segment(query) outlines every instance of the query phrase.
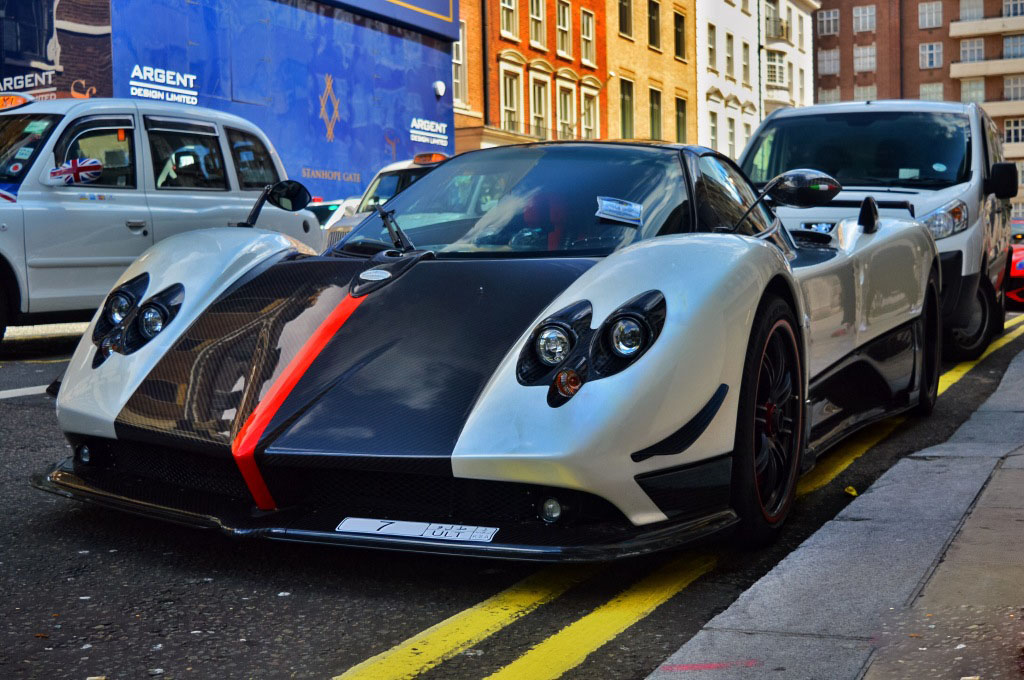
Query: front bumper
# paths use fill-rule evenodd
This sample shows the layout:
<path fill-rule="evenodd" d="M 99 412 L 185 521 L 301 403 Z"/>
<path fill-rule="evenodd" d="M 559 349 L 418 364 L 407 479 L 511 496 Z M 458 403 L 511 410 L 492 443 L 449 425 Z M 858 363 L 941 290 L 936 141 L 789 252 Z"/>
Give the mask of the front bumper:
<path fill-rule="evenodd" d="M 289 483 L 293 496 L 277 510 L 263 513 L 254 507 L 231 461 L 192 452 L 173 451 L 173 456 L 153 457 L 154 447 L 135 447 L 132 457 L 112 458 L 117 443 L 108 442 L 108 451 L 93 441 L 93 461 L 87 466 L 73 456 L 32 478 L 33 486 L 59 495 L 139 515 L 204 529 L 214 529 L 235 537 L 445 554 L 541 561 L 593 561 L 630 557 L 678 546 L 726 529 L 737 522 L 736 513 L 721 503 L 721 493 L 704 494 L 699 503 L 688 503 L 684 511 L 670 514 L 674 519 L 638 528 L 608 502 L 585 492 L 511 483 L 461 479 L 432 475 L 428 464 L 416 474 L 383 474 L 347 469 L 343 471 L 312 467 L 292 468 Z M 494 541 L 487 543 L 337 532 L 335 528 L 346 516 L 498 527 Z M 538 518 L 533 509 L 548 493 L 560 499 L 567 511 L 565 519 L 549 525 Z M 680 476 L 678 472 L 659 480 L 663 491 Z M 303 474 L 316 481 L 315 488 L 297 483 Z M 657 493 L 657 482 L 642 482 Z M 137 453 L 147 451 L 144 461 Z"/>

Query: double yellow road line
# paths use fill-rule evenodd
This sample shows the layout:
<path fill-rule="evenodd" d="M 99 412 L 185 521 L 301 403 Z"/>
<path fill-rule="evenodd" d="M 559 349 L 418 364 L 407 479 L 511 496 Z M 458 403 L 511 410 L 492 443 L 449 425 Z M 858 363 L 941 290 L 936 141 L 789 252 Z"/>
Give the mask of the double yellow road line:
<path fill-rule="evenodd" d="M 604 570 L 603 565 L 567 566 L 542 569 L 503 591 L 429 628 L 388 650 L 356 665 L 333 680 L 393 680 L 414 678 L 466 650 Z M 671 560 L 605 603 L 541 642 L 490 676 L 489 680 L 554 679 L 579 665 L 592 653 L 644 618 L 658 607 L 715 567 L 718 558 L 707 554 L 689 554 Z M 871 448 L 891 434 L 906 418 L 890 418 L 864 430 L 821 459 L 813 470 L 802 478 L 798 486 L 798 495 L 808 494 L 825 486 Z M 959 364 L 940 376 L 939 394 L 943 393 L 991 354 L 1024 334 L 1024 314 L 1006 322 L 1008 332 L 993 342 L 979 359 Z"/>

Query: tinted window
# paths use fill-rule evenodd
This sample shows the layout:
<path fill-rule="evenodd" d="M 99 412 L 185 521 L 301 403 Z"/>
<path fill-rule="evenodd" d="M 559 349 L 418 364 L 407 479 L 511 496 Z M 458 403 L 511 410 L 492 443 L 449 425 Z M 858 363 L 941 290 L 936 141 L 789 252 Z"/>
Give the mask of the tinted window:
<path fill-rule="evenodd" d="M 430 171 L 431 167 L 417 167 L 378 175 L 373 181 L 367 192 L 366 196 L 356 212 L 366 212 L 372 210 L 375 206 L 386 202 Z"/>
<path fill-rule="evenodd" d="M 118 188 L 136 188 L 136 176 L 133 121 L 129 118 L 119 119 L 92 119 L 73 124 L 63 134 L 55 146 L 54 153 L 57 165 L 61 166 L 74 160 L 81 161 L 88 159 L 98 160 L 102 166 L 102 171 L 94 181 L 88 181 L 88 175 L 79 176 L 84 179 L 73 183 L 99 187 Z"/>
<path fill-rule="evenodd" d="M 57 124 L 62 116 L 34 114 L 9 114 L 0 116 L 0 182 L 20 182 Z"/>
<path fill-rule="evenodd" d="M 967 181 L 970 173 L 970 132 L 968 116 L 961 114 L 917 112 L 870 111 L 822 113 L 777 118 L 766 123 L 751 144 L 751 151 L 744 157 L 743 169 L 754 183 L 763 184 L 784 171 L 800 168 L 811 168 L 829 173 L 845 186 L 907 186 L 937 188 Z"/>
<path fill-rule="evenodd" d="M 753 188 L 740 172 L 730 164 L 714 156 L 706 155 L 699 158 L 699 165 L 702 175 L 704 192 L 700 202 L 700 219 L 704 230 L 712 230 L 718 227 L 733 228 L 756 199 L 757 195 Z M 773 221 L 771 214 L 762 203 L 752 209 L 740 227 L 739 232 L 754 235 L 769 228 Z"/>
<path fill-rule="evenodd" d="M 256 136 L 246 132 L 230 128 L 226 128 L 229 143 L 236 170 L 239 187 L 244 190 L 262 190 L 266 185 L 276 183 L 279 179 L 272 157 L 263 142 Z"/>
<path fill-rule="evenodd" d="M 153 159 L 153 167 L 157 189 L 177 189 L 224 190 L 228 188 L 223 160 L 217 136 L 185 131 L 156 129 L 149 129 L 148 132 Z"/>

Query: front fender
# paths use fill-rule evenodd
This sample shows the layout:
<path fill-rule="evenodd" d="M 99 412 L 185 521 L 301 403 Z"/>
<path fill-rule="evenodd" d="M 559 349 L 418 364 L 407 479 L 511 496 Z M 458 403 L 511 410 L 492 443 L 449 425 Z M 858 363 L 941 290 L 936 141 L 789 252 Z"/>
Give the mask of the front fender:
<path fill-rule="evenodd" d="M 114 438 L 114 420 L 127 400 L 164 354 L 196 317 L 241 276 L 258 264 L 278 254 L 289 252 L 315 254 L 308 246 L 280 233 L 254 229 L 218 228 L 187 232 L 164 239 L 147 250 L 121 275 L 114 288 L 143 273 L 148 273 L 150 281 L 144 297 L 177 283 L 185 285 L 184 299 L 177 315 L 165 330 L 132 355 L 114 354 L 100 366 L 92 368 L 95 347 L 92 341 L 93 328 L 104 308 L 100 306 L 78 345 L 65 374 L 57 400 L 57 417 L 63 432 Z"/>
<path fill-rule="evenodd" d="M 455 476 L 561 486 L 595 493 L 614 503 L 637 526 L 667 519 L 633 479 L 637 474 L 688 464 L 733 451 L 737 409 L 744 358 L 756 309 L 770 281 L 783 275 L 797 303 L 796 319 L 803 319 L 802 304 L 787 261 L 774 245 L 755 239 L 731 235 L 700 234 L 658 238 L 631 246 L 600 261 L 550 304 L 511 349 L 473 407 L 455 447 L 452 464 Z M 660 336 L 636 364 L 617 374 L 585 384 L 578 394 L 557 409 L 547 405 L 547 386 L 522 386 L 516 379 L 516 363 L 537 322 L 581 299 L 592 303 L 594 328 L 626 301 L 649 290 L 660 290 L 666 298 L 666 322 Z M 683 452 L 634 462 L 629 455 L 664 439 L 693 418 L 723 383 L 729 387 L 724 403 L 702 436 Z"/>

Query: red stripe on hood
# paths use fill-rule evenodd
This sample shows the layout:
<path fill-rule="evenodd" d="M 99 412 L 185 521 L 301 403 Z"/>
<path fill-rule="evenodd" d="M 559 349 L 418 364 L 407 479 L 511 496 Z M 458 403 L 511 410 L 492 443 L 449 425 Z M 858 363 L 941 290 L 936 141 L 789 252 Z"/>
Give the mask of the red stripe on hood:
<path fill-rule="evenodd" d="M 274 382 L 248 418 L 232 443 L 232 454 L 250 492 L 260 510 L 274 510 L 276 505 L 254 459 L 256 446 L 275 414 L 312 363 L 331 339 L 366 297 L 356 298 L 347 295 L 314 332 Z"/>

